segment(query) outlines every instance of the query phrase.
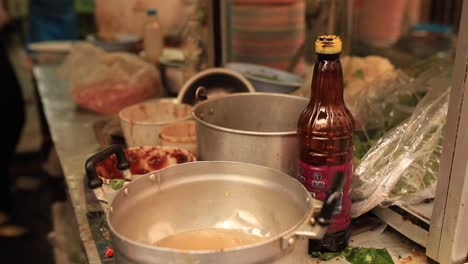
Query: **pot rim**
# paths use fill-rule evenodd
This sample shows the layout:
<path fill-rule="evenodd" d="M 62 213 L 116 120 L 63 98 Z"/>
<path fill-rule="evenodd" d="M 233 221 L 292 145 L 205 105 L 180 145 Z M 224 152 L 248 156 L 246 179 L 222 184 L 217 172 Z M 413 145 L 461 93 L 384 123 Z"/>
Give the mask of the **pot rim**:
<path fill-rule="evenodd" d="M 133 182 L 145 180 L 149 175 L 162 172 L 169 169 L 172 169 L 178 166 L 189 166 L 194 163 L 198 164 L 199 163 L 211 164 L 216 163 L 235 164 L 268 169 L 282 174 L 288 178 L 302 189 L 306 195 L 307 199 L 308 207 L 301 219 L 294 225 L 288 229 L 278 234 L 260 242 L 249 244 L 242 246 L 229 248 L 221 250 L 184 250 L 155 246 L 145 243 L 132 240 L 127 238 L 116 231 L 110 221 L 110 216 L 112 209 L 113 201 L 125 188 L 120 189 L 111 202 L 109 207 L 106 211 L 106 221 L 112 235 L 118 238 L 122 242 L 138 247 L 142 247 L 149 250 L 156 250 L 167 253 L 191 254 L 194 255 L 202 255 L 233 252 L 241 250 L 253 249 L 258 247 L 267 246 L 267 245 L 278 241 L 279 242 L 284 238 L 294 234 L 299 228 L 309 221 L 312 216 L 313 207 L 312 202 L 313 198 L 302 184 L 292 177 L 278 170 L 268 167 L 249 163 L 228 161 L 196 161 L 192 162 L 189 162 L 168 167 L 157 171 L 151 172 L 141 176 L 129 183 L 130 186 Z"/>
<path fill-rule="evenodd" d="M 160 98 L 161 99 L 156 99 L 145 101 L 135 104 L 129 106 L 121 110 L 118 114 L 120 121 L 124 122 L 131 125 L 150 126 L 164 126 L 170 124 L 174 122 L 186 121 L 191 119 L 191 115 L 189 114 L 186 116 L 182 118 L 169 121 L 152 122 L 150 121 L 139 121 L 131 120 L 126 117 L 123 115 L 124 111 L 129 109 L 133 107 L 137 107 L 138 105 L 142 105 L 154 102 L 171 103 L 175 105 L 182 105 L 191 108 L 193 107 L 189 105 L 178 101 L 176 99 Z"/>
<path fill-rule="evenodd" d="M 207 100 L 200 103 L 194 106 L 192 110 L 192 116 L 198 123 L 210 128 L 221 131 L 236 134 L 258 136 L 293 136 L 297 135 L 297 130 L 278 132 L 260 132 L 244 130 L 234 129 L 224 127 L 212 124 L 201 119 L 196 115 L 196 110 L 205 104 L 209 103 L 213 101 L 222 100 L 226 98 L 236 97 L 251 96 L 265 96 L 286 97 L 308 101 L 308 99 L 303 97 L 291 95 L 277 93 L 259 92 L 253 93 L 238 93 L 230 95 L 225 97 L 221 97 Z"/>

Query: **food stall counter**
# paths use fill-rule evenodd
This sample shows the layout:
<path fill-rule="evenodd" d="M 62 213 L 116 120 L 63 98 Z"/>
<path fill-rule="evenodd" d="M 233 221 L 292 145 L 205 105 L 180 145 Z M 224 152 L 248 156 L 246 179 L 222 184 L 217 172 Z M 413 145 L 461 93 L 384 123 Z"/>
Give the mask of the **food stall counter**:
<path fill-rule="evenodd" d="M 97 140 L 94 128 L 95 124 L 109 118 L 80 108 L 73 103 L 69 94 L 69 86 L 67 81 L 60 78 L 57 71 L 59 65 L 37 64 L 34 68 L 34 77 L 37 83 L 40 98 L 50 131 L 63 171 L 67 185 L 73 214 L 73 221 L 65 220 L 69 228 L 75 228 L 79 234 L 79 240 L 80 250 L 69 250 L 76 255 L 67 257 L 87 263 L 113 263 L 114 261 L 108 249 L 111 243 L 104 216 L 101 206 L 93 196 L 93 192 L 87 190 L 84 180 L 85 176 L 85 162 L 88 157 L 100 149 L 100 145 Z M 425 257 L 421 248 L 390 228 L 386 228 L 385 223 L 372 228 L 365 228 L 355 234 L 351 239 L 350 246 L 361 247 L 386 248 L 396 264 L 402 258 Z M 343 256 L 329 261 L 324 261 L 314 258 L 310 258 L 310 263 L 348 263 Z M 76 227 L 71 223 L 76 222 Z"/>

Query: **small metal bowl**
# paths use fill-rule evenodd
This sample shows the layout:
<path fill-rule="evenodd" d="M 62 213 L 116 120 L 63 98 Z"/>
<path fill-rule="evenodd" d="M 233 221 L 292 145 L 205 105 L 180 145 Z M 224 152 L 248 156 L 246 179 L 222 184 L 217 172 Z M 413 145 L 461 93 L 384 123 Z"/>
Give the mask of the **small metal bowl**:
<path fill-rule="evenodd" d="M 205 87 L 208 98 L 212 98 L 233 93 L 248 92 L 255 92 L 253 85 L 243 76 L 239 73 L 230 69 L 220 68 L 211 68 L 203 71 L 190 78 L 184 85 L 180 91 L 177 100 L 182 103 L 191 105 L 195 105 L 197 101 L 196 92 L 199 87 Z"/>

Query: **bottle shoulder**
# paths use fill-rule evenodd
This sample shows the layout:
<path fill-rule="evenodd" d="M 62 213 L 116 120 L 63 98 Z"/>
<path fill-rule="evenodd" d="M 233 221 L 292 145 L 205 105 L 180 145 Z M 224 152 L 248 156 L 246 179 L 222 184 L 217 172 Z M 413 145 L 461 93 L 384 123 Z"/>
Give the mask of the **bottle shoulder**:
<path fill-rule="evenodd" d="M 352 134 L 354 130 L 354 119 L 350 111 L 346 107 L 345 105 L 333 105 L 327 106 L 313 105 L 309 105 L 301 114 L 298 120 L 298 130 L 306 131 L 311 132 L 327 134 L 341 134 L 343 135 Z"/>

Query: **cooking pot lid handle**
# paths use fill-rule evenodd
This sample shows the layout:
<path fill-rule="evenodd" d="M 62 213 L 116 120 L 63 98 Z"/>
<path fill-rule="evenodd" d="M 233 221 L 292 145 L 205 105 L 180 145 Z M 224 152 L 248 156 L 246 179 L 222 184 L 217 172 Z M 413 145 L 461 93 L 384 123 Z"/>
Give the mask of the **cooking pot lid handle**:
<path fill-rule="evenodd" d="M 96 169 L 96 165 L 101 161 L 109 157 L 113 154 L 115 154 L 117 158 L 117 168 L 121 170 L 129 169 L 130 164 L 125 155 L 123 148 L 119 145 L 114 144 L 108 147 L 88 158 L 85 165 L 85 168 L 88 180 L 88 188 L 95 189 L 101 187 L 104 181 L 98 176 Z"/>
<path fill-rule="evenodd" d="M 196 103 L 198 103 L 204 101 L 208 99 L 206 88 L 204 86 L 200 86 L 196 89 L 195 94 Z"/>
<path fill-rule="evenodd" d="M 320 225 L 325 226 L 330 225 L 334 210 L 336 206 L 341 198 L 342 192 L 342 187 L 344 182 L 345 176 L 342 171 L 338 171 L 333 178 L 332 184 L 328 189 L 326 195 L 326 199 L 324 200 L 323 205 L 319 213 L 315 217 L 316 222 Z"/>
<path fill-rule="evenodd" d="M 287 248 L 295 242 L 294 236 L 304 237 L 310 239 L 317 240 L 322 239 L 326 232 L 329 225 L 330 225 L 334 210 L 341 197 L 341 191 L 344 180 L 344 172 L 338 172 L 333 179 L 331 186 L 328 188 L 326 198 L 321 207 L 319 212 L 315 214 L 316 209 L 319 209 L 316 204 L 318 201 L 314 199 L 311 200 L 312 204 L 312 218 L 306 223 L 302 225 L 297 229 L 294 232 L 293 236 L 289 236 L 283 237 L 281 245 L 283 249 Z"/>

